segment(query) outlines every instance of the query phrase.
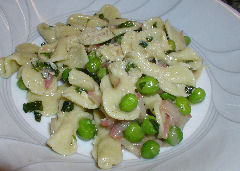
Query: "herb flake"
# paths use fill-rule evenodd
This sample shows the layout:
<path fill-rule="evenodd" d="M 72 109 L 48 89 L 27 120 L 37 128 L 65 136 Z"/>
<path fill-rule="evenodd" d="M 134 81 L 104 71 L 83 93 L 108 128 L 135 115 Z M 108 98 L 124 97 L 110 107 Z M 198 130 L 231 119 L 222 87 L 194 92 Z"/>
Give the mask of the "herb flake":
<path fill-rule="evenodd" d="M 104 15 L 101 13 L 100 15 L 99 13 L 99 18 L 102 19 L 104 19 Z"/>
<path fill-rule="evenodd" d="M 50 59 L 51 55 L 52 57 L 52 52 L 42 52 L 39 54 L 41 54 L 45 56 Z"/>
<path fill-rule="evenodd" d="M 148 43 L 144 41 L 142 41 L 138 44 L 144 48 L 146 48 L 148 45 Z"/>
<path fill-rule="evenodd" d="M 23 106 L 23 110 L 25 113 L 30 112 L 36 111 L 37 110 L 42 111 L 43 109 L 42 101 L 33 101 L 35 102 L 24 103 Z"/>
<path fill-rule="evenodd" d="M 131 21 L 127 21 L 125 22 L 118 25 L 117 24 L 117 28 L 126 28 L 134 26 L 134 23 Z"/>
<path fill-rule="evenodd" d="M 42 114 L 40 112 L 34 111 L 34 117 L 37 122 L 40 122 L 41 120 Z"/>
<path fill-rule="evenodd" d="M 147 36 L 146 38 L 147 42 L 151 42 L 153 39 L 153 37 L 151 36 Z"/>
<path fill-rule="evenodd" d="M 79 87 L 76 87 L 75 90 L 77 93 L 82 93 L 83 91 L 88 92 L 84 89 Z"/>
<path fill-rule="evenodd" d="M 152 26 L 153 28 L 157 28 L 157 22 L 154 22 Z"/>
<path fill-rule="evenodd" d="M 61 111 L 64 112 L 69 112 L 73 110 L 74 108 L 74 103 L 73 103 L 69 101 L 64 101 Z"/>
<path fill-rule="evenodd" d="M 126 66 L 125 71 L 128 72 L 130 72 L 128 71 L 132 68 L 136 68 L 137 67 L 134 63 L 130 63 L 130 61 Z"/>

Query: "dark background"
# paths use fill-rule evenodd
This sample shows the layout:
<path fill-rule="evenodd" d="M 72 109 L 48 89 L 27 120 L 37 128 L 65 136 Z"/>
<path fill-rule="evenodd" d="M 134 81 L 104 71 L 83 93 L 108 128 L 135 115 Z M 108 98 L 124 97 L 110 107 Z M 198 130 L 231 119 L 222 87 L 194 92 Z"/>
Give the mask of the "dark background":
<path fill-rule="evenodd" d="M 235 9 L 239 12 L 240 12 L 240 0 L 221 0 L 226 3 Z"/>

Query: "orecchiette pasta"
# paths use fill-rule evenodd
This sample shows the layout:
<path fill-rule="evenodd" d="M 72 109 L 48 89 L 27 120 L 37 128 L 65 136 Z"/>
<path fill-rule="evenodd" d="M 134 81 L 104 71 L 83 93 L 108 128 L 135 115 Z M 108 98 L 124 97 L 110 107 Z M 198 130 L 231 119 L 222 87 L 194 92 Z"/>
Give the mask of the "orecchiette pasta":
<path fill-rule="evenodd" d="M 68 57 L 68 59 L 61 61 L 57 62 L 63 64 L 64 64 L 70 67 L 71 68 L 81 67 L 81 68 L 85 66 L 88 61 L 89 61 L 88 58 L 85 48 L 82 44 L 77 44 L 79 45 L 73 46 L 71 47 L 67 55 Z"/>
<path fill-rule="evenodd" d="M 72 86 L 64 90 L 63 97 L 64 97 L 81 106 L 84 108 L 90 109 L 94 109 L 98 108 L 99 104 L 97 104 L 90 99 L 88 93 L 84 91 L 82 92 L 81 93 L 76 91 L 76 87 Z"/>
<path fill-rule="evenodd" d="M 161 18 L 157 17 L 154 17 L 144 22 L 143 25 L 142 29 L 145 30 L 151 29 L 153 28 L 157 28 L 163 30 L 164 25 Z"/>
<path fill-rule="evenodd" d="M 176 50 L 183 50 L 185 48 L 186 48 L 185 38 L 184 40 L 183 32 L 179 32 L 172 27 L 168 20 L 166 20 L 165 25 L 166 30 L 170 39 L 174 41 L 176 46 Z"/>
<path fill-rule="evenodd" d="M 98 84 L 93 80 L 93 78 L 86 74 L 82 72 L 75 69 L 72 69 L 69 74 L 68 81 L 69 79 L 69 83 L 75 86 L 77 86 L 89 91 L 94 91 L 95 89 L 95 87 L 99 88 Z"/>
<path fill-rule="evenodd" d="M 54 134 L 52 134 L 50 138 L 47 142 L 47 146 L 48 145 L 56 152 L 63 155 L 70 155 L 74 154 L 77 150 L 76 129 L 77 131 L 78 125 L 78 121 L 82 118 L 92 118 L 90 114 L 86 112 L 84 112 L 81 108 L 76 105 L 75 104 L 74 110 L 68 113 L 60 114 L 58 115 L 62 115 L 62 119 L 60 119 L 60 123 L 57 130 L 56 130 Z"/>
<path fill-rule="evenodd" d="M 53 95 L 55 92 L 57 88 L 57 79 L 54 77 L 52 80 L 50 87 L 47 90 L 45 87 L 46 82 L 42 76 L 41 73 L 34 70 L 33 71 L 32 64 L 29 62 L 23 66 L 22 73 L 22 79 L 26 87 L 32 91 L 30 92 L 32 92 L 39 95 Z"/>
<path fill-rule="evenodd" d="M 106 5 L 105 5 L 101 8 L 97 14 L 97 15 L 101 15 L 102 14 L 104 18 L 109 19 L 107 20 L 117 19 L 115 18 L 120 18 L 121 16 L 121 15 L 117 8 L 112 5 L 108 4 Z"/>
<path fill-rule="evenodd" d="M 47 116 L 55 115 L 58 111 L 58 107 L 61 96 L 61 90 L 57 90 L 55 94 L 50 96 L 38 95 L 34 94 L 30 92 L 27 93 L 27 99 L 29 102 L 38 101 L 42 101 L 43 108 L 42 115 Z"/>
<path fill-rule="evenodd" d="M 81 43 L 85 45 L 91 45 L 103 43 L 106 41 L 107 41 L 113 38 L 114 36 L 112 32 L 111 32 L 109 28 L 104 28 L 100 30 L 99 30 L 96 28 L 87 28 L 89 29 L 85 29 L 82 33 L 80 37 L 81 39 Z"/>
<path fill-rule="evenodd" d="M 38 28 L 37 28 L 42 37 L 47 41 L 45 42 L 51 43 L 56 41 L 56 36 L 55 32 L 54 27 L 49 25 L 45 23 L 42 23 L 38 25 Z"/>

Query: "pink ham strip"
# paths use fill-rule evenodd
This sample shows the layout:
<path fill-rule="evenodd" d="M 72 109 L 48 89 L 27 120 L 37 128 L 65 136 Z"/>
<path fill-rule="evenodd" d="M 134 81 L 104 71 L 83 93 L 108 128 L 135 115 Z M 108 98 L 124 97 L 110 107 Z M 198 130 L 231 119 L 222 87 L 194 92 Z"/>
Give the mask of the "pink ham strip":
<path fill-rule="evenodd" d="M 114 123 L 114 124 L 109 134 L 111 137 L 117 140 L 121 140 L 123 137 L 123 133 L 122 133 L 130 123 L 129 121 L 124 121 L 122 122 L 118 122 Z"/>
<path fill-rule="evenodd" d="M 93 101 L 95 104 L 100 105 L 101 101 L 101 96 L 96 94 L 96 92 L 94 91 L 88 91 L 88 95 L 89 99 Z"/>
<path fill-rule="evenodd" d="M 114 120 L 112 119 L 105 119 L 107 118 L 101 120 L 101 126 L 105 127 L 109 129 L 111 129 L 112 128 L 114 124 Z"/>
<path fill-rule="evenodd" d="M 163 134 L 162 138 L 165 139 L 167 139 L 170 125 L 170 119 L 169 115 L 166 114 L 165 116 L 165 120 L 164 125 Z"/>
<path fill-rule="evenodd" d="M 53 79 L 53 75 L 49 73 L 47 78 L 45 80 L 45 88 L 47 91 L 50 87 L 52 83 Z"/>

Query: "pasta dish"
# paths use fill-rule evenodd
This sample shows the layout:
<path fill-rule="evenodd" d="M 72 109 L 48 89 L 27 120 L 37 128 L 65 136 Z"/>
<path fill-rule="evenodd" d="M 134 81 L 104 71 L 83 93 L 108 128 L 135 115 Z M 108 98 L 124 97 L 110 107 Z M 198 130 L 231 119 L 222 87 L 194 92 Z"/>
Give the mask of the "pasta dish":
<path fill-rule="evenodd" d="M 28 102 L 23 104 L 23 111 L 32 113 L 36 121 L 40 122 L 42 117 L 57 116 L 51 119 L 49 132 L 51 136 L 46 143 L 54 151 L 62 155 L 71 155 L 77 152 L 77 146 L 77 141 L 88 141 L 93 139 L 93 148 L 91 154 L 100 169 L 108 169 L 122 161 L 122 148 L 126 149 L 140 158 L 151 159 L 158 155 L 161 147 L 178 145 L 182 140 L 184 135 L 182 131 L 186 123 L 191 117 L 191 105 L 201 103 L 206 95 L 204 90 L 196 86 L 196 82 L 201 73 L 203 67 L 202 60 L 189 45 L 191 41 L 190 37 L 184 36 L 183 32 L 175 29 L 168 20 L 164 21 L 158 17 L 150 18 L 142 23 L 121 17 L 120 12 L 113 5 L 105 5 L 93 16 L 81 14 L 72 14 L 64 24 L 59 22 L 52 26 L 42 22 L 37 28 L 39 33 L 45 41 L 40 45 L 25 43 L 18 45 L 12 55 L 0 58 L 0 76 L 7 79 L 16 72 L 18 80 L 17 84 L 20 89 L 26 91 L 26 97 Z"/>

